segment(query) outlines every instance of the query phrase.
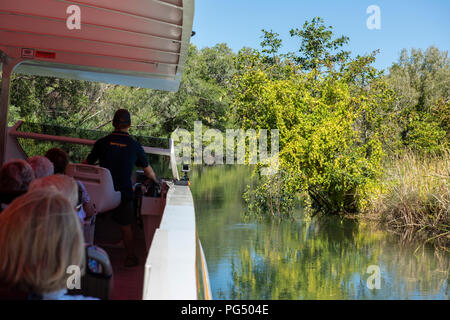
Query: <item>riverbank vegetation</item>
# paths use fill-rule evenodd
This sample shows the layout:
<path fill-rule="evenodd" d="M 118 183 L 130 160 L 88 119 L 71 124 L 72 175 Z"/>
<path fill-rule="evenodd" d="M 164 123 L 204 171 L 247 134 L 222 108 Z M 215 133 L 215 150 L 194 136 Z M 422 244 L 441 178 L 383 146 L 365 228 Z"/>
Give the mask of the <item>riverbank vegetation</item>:
<path fill-rule="evenodd" d="M 404 239 L 409 240 L 418 238 L 426 242 L 432 242 L 444 249 L 448 249 L 449 241 L 449 219 L 450 195 L 449 184 L 450 156 L 448 152 L 439 156 L 421 156 L 413 153 L 409 153 L 388 161 L 385 172 L 380 184 L 380 192 L 373 194 L 365 213 L 381 222 L 391 231 L 399 235 Z"/>
<path fill-rule="evenodd" d="M 449 183 L 450 69 L 448 55 L 433 46 L 425 50 L 403 50 L 398 60 L 385 73 L 372 67 L 378 52 L 354 57 L 345 47 L 351 39 L 345 36 L 337 36 L 319 17 L 288 33 L 299 42 L 298 52 L 280 53 L 284 42 L 276 32 L 263 30 L 261 49 L 244 48 L 235 54 L 226 44 L 200 49 L 191 44 L 180 88 L 176 93 L 78 81 L 15 74 L 12 85 L 9 125 L 20 119 L 75 128 L 109 131 L 113 128 L 110 123 L 116 108 L 128 108 L 133 115 L 132 133 L 136 135 L 168 137 L 177 127 L 193 131 L 194 121 L 201 121 L 204 129 L 213 128 L 223 132 L 226 128 L 279 129 L 279 174 L 266 176 L 260 174 L 264 163 L 258 163 L 254 173 L 256 182 L 248 187 L 244 197 L 250 214 L 259 216 L 282 217 L 290 216 L 299 201 L 312 214 L 366 216 L 374 217 L 395 233 L 417 236 L 448 249 L 450 236 L 449 203 Z M 83 158 L 72 153 L 75 159 Z"/>
<path fill-rule="evenodd" d="M 378 221 L 390 230 L 411 238 L 420 238 L 448 249 L 450 234 L 449 199 L 448 185 L 450 180 L 448 166 L 450 65 L 447 53 L 431 47 L 426 50 L 402 51 L 399 61 L 393 64 L 387 75 L 371 66 L 376 58 L 376 51 L 369 55 L 350 58 L 350 54 L 342 49 L 349 39 L 345 37 L 335 38 L 330 27 L 326 27 L 321 18 L 305 22 L 302 29 L 291 30 L 291 36 L 301 38 L 299 53 L 277 54 L 282 43 L 277 34 L 263 30 L 262 52 L 243 48 L 237 58 L 237 73 L 233 80 L 233 111 L 238 124 L 244 128 L 276 128 L 280 130 L 280 170 L 276 178 L 259 175 L 259 183 L 248 189 L 244 196 L 250 211 L 259 216 L 262 210 L 274 216 L 288 216 L 296 204 L 284 194 L 295 195 L 312 214 L 338 215 L 345 216 L 370 212 L 376 215 Z M 281 192 L 270 192 L 272 187 Z"/>

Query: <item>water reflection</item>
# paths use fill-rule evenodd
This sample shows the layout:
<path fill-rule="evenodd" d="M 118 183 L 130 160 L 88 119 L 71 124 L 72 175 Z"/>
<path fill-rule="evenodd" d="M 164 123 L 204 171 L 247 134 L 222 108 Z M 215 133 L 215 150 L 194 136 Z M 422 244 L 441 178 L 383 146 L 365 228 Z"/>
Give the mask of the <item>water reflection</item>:
<path fill-rule="evenodd" d="M 400 244 L 397 239 L 371 226 L 352 220 L 342 220 L 332 217 L 311 220 L 299 210 L 293 221 L 246 221 L 242 219 L 243 206 L 241 195 L 251 173 L 248 168 L 237 166 L 196 168 L 191 177 L 193 193 L 196 207 L 198 231 L 207 259 L 214 299 L 449 299 L 448 282 L 450 263 L 449 255 L 445 253 L 438 255 L 428 248 L 420 249 L 414 254 L 415 246 Z M 366 270 L 371 265 L 380 266 L 381 289 L 368 289 L 367 282 L 371 274 Z"/>

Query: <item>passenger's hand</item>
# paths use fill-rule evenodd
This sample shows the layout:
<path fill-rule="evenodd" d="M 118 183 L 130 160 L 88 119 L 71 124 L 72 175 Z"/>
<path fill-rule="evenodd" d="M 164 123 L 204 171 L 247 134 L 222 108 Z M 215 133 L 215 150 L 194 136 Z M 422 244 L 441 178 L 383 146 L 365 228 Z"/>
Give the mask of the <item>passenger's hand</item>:
<path fill-rule="evenodd" d="M 83 207 L 85 211 L 86 215 L 86 217 L 92 217 L 96 215 L 97 215 L 98 212 L 96 208 L 95 204 L 90 201 L 89 202 L 85 202 L 83 203 Z"/>

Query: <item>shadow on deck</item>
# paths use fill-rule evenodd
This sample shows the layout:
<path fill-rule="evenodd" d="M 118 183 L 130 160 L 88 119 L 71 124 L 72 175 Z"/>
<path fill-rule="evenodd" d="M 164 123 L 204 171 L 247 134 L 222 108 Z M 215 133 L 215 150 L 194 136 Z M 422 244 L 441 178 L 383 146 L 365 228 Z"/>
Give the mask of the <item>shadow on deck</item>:
<path fill-rule="evenodd" d="M 95 244 L 103 249 L 108 253 L 113 269 L 113 281 L 110 298 L 112 300 L 141 300 L 142 296 L 144 275 L 144 267 L 147 255 L 143 230 L 134 223 L 132 225 L 135 247 L 135 252 L 139 259 L 139 265 L 135 267 L 124 267 L 124 263 L 126 256 L 126 251 L 122 244 L 119 246 L 115 245 L 111 246 L 110 244 L 116 244 L 120 242 L 121 236 L 119 225 L 112 220 L 108 214 L 101 214 L 97 217 L 95 233 Z"/>

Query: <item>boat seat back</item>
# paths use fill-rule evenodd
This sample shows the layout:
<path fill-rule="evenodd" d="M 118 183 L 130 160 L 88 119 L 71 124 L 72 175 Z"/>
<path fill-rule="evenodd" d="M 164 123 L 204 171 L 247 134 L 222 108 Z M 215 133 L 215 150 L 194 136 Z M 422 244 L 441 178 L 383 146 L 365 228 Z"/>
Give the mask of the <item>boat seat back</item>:
<path fill-rule="evenodd" d="M 94 245 L 86 244 L 85 247 L 85 252 L 86 262 L 85 273 L 81 278 L 80 289 L 69 289 L 68 292 L 71 295 L 82 295 L 86 297 L 91 297 L 98 298 L 102 300 L 107 300 L 110 298 L 113 276 L 113 269 L 108 255 L 104 250 L 99 247 Z"/>
<path fill-rule="evenodd" d="M 113 269 L 108 254 L 104 250 L 97 246 L 93 245 L 86 245 L 86 272 L 81 281 L 82 291 L 83 296 L 94 297 L 104 300 L 109 300 L 113 278 Z"/>
<path fill-rule="evenodd" d="M 83 183 L 86 188 L 93 203 L 99 213 L 109 211 L 118 207 L 121 201 L 121 194 L 119 191 L 115 191 L 111 174 L 108 169 L 97 166 L 81 164 L 69 164 L 66 170 L 66 174 Z"/>

